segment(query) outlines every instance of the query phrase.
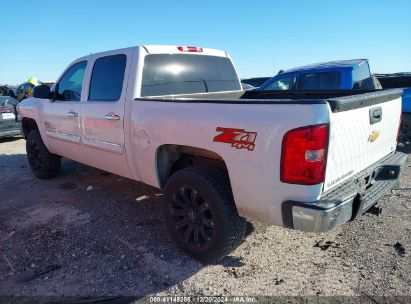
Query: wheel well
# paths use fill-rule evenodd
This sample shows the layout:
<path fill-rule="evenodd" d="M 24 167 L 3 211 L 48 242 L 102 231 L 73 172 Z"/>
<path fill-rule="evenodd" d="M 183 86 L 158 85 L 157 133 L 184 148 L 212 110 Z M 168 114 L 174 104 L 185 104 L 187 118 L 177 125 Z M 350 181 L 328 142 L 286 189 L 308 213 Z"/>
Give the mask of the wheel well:
<path fill-rule="evenodd" d="M 33 130 L 39 130 L 37 124 L 35 120 L 30 118 L 22 118 L 21 122 L 22 126 L 22 129 L 24 138 L 27 138 L 28 133 Z"/>
<path fill-rule="evenodd" d="M 228 175 L 228 171 L 224 160 L 216 153 L 209 150 L 188 146 L 178 145 L 162 145 L 157 151 L 157 172 L 160 185 L 162 189 L 166 184 L 167 180 L 172 174 L 181 169 L 194 165 L 206 165 L 220 170 Z"/>

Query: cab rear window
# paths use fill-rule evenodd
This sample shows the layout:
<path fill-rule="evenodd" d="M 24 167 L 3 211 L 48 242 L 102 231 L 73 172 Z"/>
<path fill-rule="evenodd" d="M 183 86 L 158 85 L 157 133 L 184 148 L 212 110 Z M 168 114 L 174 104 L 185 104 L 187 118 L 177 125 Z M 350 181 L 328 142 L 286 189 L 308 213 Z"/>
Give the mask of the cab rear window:
<path fill-rule="evenodd" d="M 185 54 L 152 54 L 145 57 L 143 72 L 141 96 L 155 96 L 202 93 L 209 92 L 232 91 L 241 90 L 240 82 L 230 59 L 222 57 Z"/>
<path fill-rule="evenodd" d="M 336 90 L 340 89 L 341 76 L 340 72 L 321 72 L 319 73 L 312 73 L 304 74 L 300 75 L 299 85 L 299 89 L 306 90 Z"/>

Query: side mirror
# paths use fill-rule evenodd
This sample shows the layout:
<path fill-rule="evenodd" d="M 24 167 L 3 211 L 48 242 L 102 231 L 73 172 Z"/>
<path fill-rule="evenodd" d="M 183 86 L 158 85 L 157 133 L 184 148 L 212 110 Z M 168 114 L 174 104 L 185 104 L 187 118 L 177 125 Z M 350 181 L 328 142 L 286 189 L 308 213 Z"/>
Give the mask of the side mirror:
<path fill-rule="evenodd" d="M 35 87 L 33 95 L 33 97 L 43 99 L 50 99 L 50 87 L 46 85 L 42 85 Z"/>

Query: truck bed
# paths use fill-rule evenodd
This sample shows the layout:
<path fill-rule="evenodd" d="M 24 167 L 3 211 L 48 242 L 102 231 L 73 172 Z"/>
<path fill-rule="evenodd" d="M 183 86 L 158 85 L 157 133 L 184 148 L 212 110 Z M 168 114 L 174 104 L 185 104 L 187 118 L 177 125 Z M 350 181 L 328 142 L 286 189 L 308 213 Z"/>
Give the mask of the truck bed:
<path fill-rule="evenodd" d="M 328 103 L 333 113 L 378 104 L 393 99 L 401 97 L 403 93 L 403 89 L 386 89 L 384 90 L 340 90 L 318 91 L 248 91 L 222 92 L 212 93 L 190 94 L 167 96 L 161 96 L 153 98 L 147 98 L 152 101 L 165 102 L 192 103 L 211 103 L 234 104 L 321 104 Z M 141 98 L 136 98 L 136 100 L 147 100 L 146 96 Z"/>
<path fill-rule="evenodd" d="M 338 112 L 378 104 L 393 99 L 402 97 L 403 89 L 388 89 L 384 90 L 347 90 L 325 91 L 247 91 L 240 99 L 287 99 L 300 102 L 303 100 L 324 100 L 329 103 L 332 112 Z"/>
<path fill-rule="evenodd" d="M 222 110 L 219 111 L 232 111 L 231 115 L 236 116 L 236 127 L 248 129 L 255 128 L 257 121 L 266 127 L 287 124 L 301 126 L 305 124 L 302 118 L 303 112 L 308 110 L 308 107 L 319 109 L 325 105 L 330 110 L 318 110 L 317 115 L 312 117 L 312 124 L 328 123 L 330 128 L 326 176 L 322 191 L 329 191 L 354 175 L 375 163 L 395 150 L 397 132 L 400 116 L 400 110 L 399 101 L 402 95 L 402 89 L 390 89 L 386 90 L 354 90 L 322 91 L 254 91 L 192 94 L 173 96 L 163 96 L 155 98 L 139 98 L 144 101 L 164 102 L 168 104 L 179 103 L 186 110 L 195 111 L 208 105 Z M 227 107 L 223 105 L 244 105 L 244 111 L 254 114 L 246 119 L 239 111 L 239 106 Z M 202 121 L 211 119 L 206 117 L 207 113 L 202 111 L 202 116 L 196 119 Z M 278 134 L 270 136 L 285 136 L 277 129 Z M 279 163 L 280 155 L 273 155 Z M 282 116 L 287 122 L 283 122 L 278 115 Z M 371 135 L 379 139 L 370 140 Z M 266 107 L 269 105 L 278 105 L 278 107 Z M 190 107 L 189 104 L 196 104 L 200 107 L 194 106 Z M 377 118 L 372 122 L 373 114 Z M 274 113 L 281 110 L 282 114 Z M 224 125 L 228 122 L 225 118 Z M 261 104 L 261 108 L 255 106 Z"/>

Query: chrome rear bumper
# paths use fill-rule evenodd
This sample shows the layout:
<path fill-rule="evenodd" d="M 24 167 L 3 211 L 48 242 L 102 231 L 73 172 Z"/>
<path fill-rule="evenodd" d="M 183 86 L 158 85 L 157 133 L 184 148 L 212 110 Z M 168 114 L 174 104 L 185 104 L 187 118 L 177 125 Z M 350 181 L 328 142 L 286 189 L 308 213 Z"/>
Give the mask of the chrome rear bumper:
<path fill-rule="evenodd" d="M 310 232 L 324 232 L 344 223 L 354 219 L 361 215 L 377 203 L 378 199 L 395 187 L 398 181 L 402 171 L 407 161 L 407 154 L 399 152 L 395 152 L 377 163 L 356 175 L 339 187 L 326 193 L 317 202 L 306 203 L 291 201 L 287 201 L 282 204 L 282 214 L 284 226 L 294 229 Z"/>

